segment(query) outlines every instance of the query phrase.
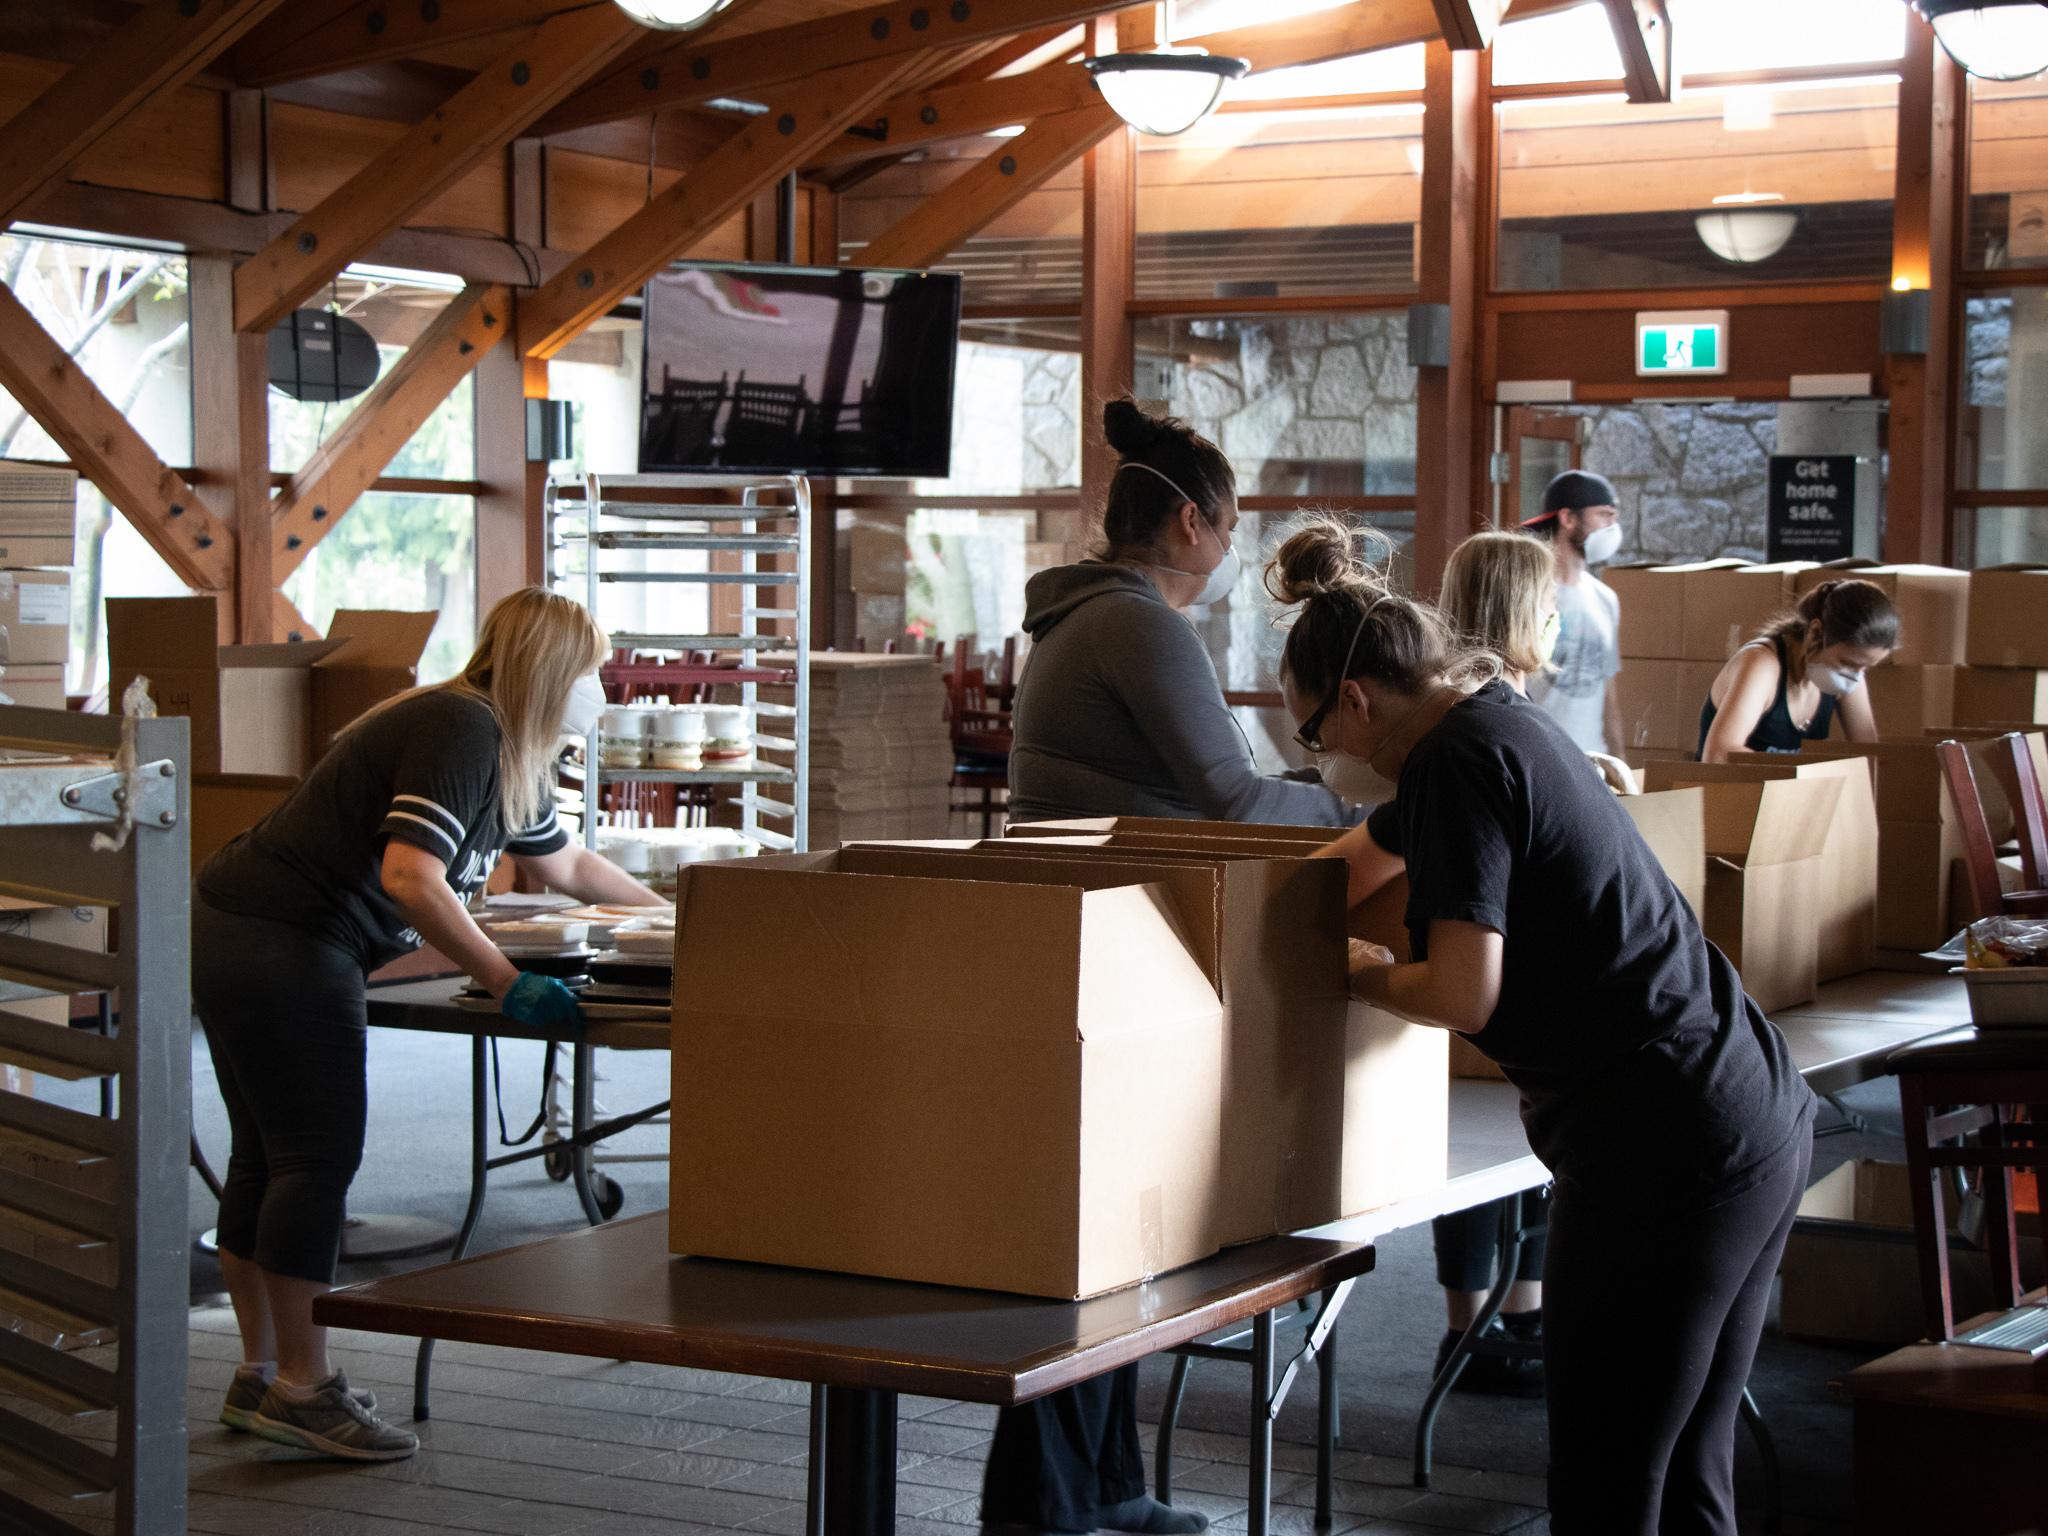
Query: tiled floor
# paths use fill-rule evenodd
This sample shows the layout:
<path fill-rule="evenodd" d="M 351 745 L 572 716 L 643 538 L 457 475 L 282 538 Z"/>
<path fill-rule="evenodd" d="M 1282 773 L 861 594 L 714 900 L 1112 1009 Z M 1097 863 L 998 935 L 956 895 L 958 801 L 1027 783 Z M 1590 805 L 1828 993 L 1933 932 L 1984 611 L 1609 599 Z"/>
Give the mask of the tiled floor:
<path fill-rule="evenodd" d="M 190 1531 L 235 1536 L 414 1536 L 443 1531 L 503 1533 L 507 1536 L 681 1536 L 711 1528 L 798 1535 L 802 1528 L 807 1423 L 806 1388 L 795 1383 L 444 1343 L 435 1361 L 433 1421 L 421 1426 L 422 1450 L 410 1461 L 369 1467 L 322 1462 L 224 1429 L 214 1418 L 239 1349 L 229 1311 L 205 1308 L 193 1314 L 190 1408 Z M 1541 1482 L 1527 1477 L 1442 1468 L 1430 1494 L 1408 1487 L 1406 1462 L 1341 1451 L 1333 1535 L 1544 1532 Z M 977 1523 L 978 1490 L 994 1409 L 906 1397 L 899 1429 L 898 1536 L 958 1536 Z M 1177 1446 L 1177 1502 L 1200 1509 L 1223 1531 L 1245 1528 L 1245 1439 L 1183 1430 Z M 403 1339 L 337 1333 L 334 1351 L 355 1384 L 376 1390 L 392 1420 L 408 1424 L 412 1353 Z M 1276 1448 L 1274 1536 L 1313 1536 L 1314 1452 L 1308 1445 Z"/>

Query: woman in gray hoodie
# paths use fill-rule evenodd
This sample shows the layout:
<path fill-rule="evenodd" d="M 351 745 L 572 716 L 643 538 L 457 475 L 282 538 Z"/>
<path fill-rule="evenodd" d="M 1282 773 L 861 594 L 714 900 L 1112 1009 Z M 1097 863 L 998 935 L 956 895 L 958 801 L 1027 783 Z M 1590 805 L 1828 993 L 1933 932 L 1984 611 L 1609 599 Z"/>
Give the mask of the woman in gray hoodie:
<path fill-rule="evenodd" d="M 1122 815 L 1336 826 L 1348 822 L 1342 803 L 1321 784 L 1261 776 L 1223 697 L 1209 654 L 1182 609 L 1227 595 L 1239 570 L 1230 535 L 1238 519 L 1233 470 L 1219 449 L 1176 420 L 1152 418 L 1124 399 L 1104 408 L 1104 434 L 1123 457 L 1108 490 L 1102 558 L 1040 573 L 1028 585 L 1025 627 L 1035 642 L 1014 704 L 1009 813 L 1015 821 Z M 1153 1536 L 1190 1536 L 1208 1527 L 1202 1514 L 1162 1505 L 1147 1494 L 1136 1416 L 1137 1365 L 1131 1365 L 1001 1413 L 985 1474 L 982 1513 L 985 1529 L 1061 1532 L 1124 1531 Z"/>
<path fill-rule="evenodd" d="M 1014 703 L 1009 814 L 1016 821 L 1123 815 L 1323 826 L 1346 825 L 1342 803 L 1322 786 L 1259 774 L 1245 736 L 1229 712 L 1210 656 L 1183 609 L 1228 595 L 1240 569 L 1230 538 L 1238 519 L 1233 472 L 1222 451 L 1177 420 L 1150 417 L 1127 399 L 1104 407 L 1104 434 L 1123 459 L 1112 479 L 1104 515 L 1104 543 L 1097 558 L 1041 572 L 1027 584 L 1024 626 L 1034 645 Z"/>

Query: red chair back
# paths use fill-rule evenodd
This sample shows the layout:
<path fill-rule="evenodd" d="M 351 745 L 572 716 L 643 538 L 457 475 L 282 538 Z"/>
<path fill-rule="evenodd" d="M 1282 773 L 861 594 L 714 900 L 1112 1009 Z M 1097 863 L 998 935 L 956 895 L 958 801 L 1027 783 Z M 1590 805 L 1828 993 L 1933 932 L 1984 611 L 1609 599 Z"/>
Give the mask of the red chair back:
<path fill-rule="evenodd" d="M 1991 763 L 2012 808 L 2015 837 L 2019 844 L 2024 887 L 2029 890 L 2042 889 L 2042 872 L 2048 869 L 2048 810 L 2044 810 L 2042 788 L 2026 735 L 2016 732 L 2000 737 Z"/>
<path fill-rule="evenodd" d="M 1957 811 L 1965 861 L 1979 912 L 1989 915 L 2004 910 L 2003 893 L 1998 874 L 1995 850 L 1967 748 L 1962 742 L 1946 741 L 1937 744 L 1937 756 L 1949 791 Z"/>

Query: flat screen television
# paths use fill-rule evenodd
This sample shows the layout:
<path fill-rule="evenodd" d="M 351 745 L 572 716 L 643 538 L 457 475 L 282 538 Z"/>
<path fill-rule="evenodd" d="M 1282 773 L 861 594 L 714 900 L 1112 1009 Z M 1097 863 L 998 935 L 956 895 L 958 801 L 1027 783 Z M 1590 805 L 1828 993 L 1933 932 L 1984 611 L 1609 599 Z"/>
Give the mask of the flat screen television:
<path fill-rule="evenodd" d="M 644 383 L 639 462 L 641 473 L 728 471 L 943 478 L 948 472 L 961 280 L 952 274 L 690 262 L 650 280 L 643 298 Z"/>

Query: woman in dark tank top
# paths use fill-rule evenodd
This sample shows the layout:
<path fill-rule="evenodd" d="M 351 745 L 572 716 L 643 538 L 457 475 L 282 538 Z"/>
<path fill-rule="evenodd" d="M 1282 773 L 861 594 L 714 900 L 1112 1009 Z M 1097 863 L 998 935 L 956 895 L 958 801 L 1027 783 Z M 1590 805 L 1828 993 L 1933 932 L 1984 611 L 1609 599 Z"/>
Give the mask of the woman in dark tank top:
<path fill-rule="evenodd" d="M 1849 741 L 1876 741 L 1878 733 L 1861 674 L 1882 663 L 1899 644 L 1898 612 L 1888 596 L 1872 582 L 1852 579 L 1823 582 L 1728 659 L 1702 705 L 1698 760 L 1723 763 L 1737 750 L 1798 752 L 1806 741 L 1826 739 L 1837 714 Z"/>

